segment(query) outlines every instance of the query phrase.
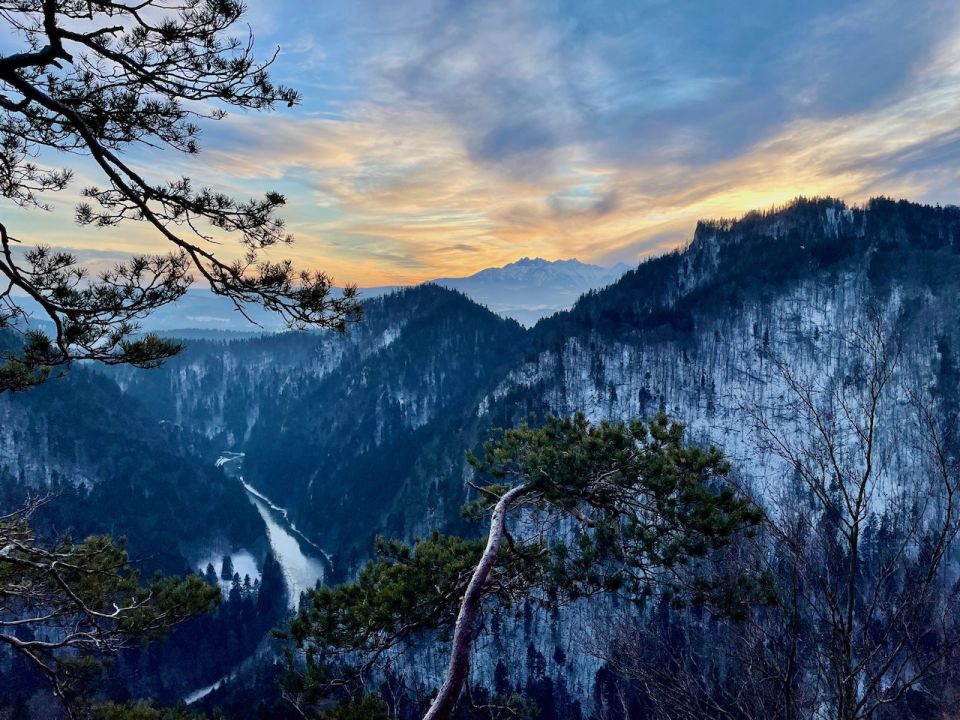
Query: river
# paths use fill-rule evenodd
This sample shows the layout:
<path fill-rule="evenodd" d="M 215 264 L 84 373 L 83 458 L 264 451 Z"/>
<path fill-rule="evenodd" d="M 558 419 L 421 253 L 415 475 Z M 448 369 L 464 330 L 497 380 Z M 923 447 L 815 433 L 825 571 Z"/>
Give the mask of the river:
<path fill-rule="evenodd" d="M 289 519 L 288 510 L 278 506 L 262 493 L 245 481 L 241 473 L 243 453 L 223 453 L 216 463 L 228 476 L 236 478 L 242 485 L 264 521 L 270 546 L 282 570 L 287 588 L 289 607 L 294 611 L 298 608 L 301 594 L 324 580 L 332 559 L 318 546 L 305 537 Z M 197 702 L 216 689 L 246 664 L 253 662 L 266 647 L 263 641 L 254 654 L 246 661 L 216 682 L 188 694 L 184 699 L 187 704 Z"/>
<path fill-rule="evenodd" d="M 326 570 L 323 559 L 309 556 L 304 548 L 310 548 L 312 544 L 286 519 L 286 511 L 275 505 L 240 477 L 250 499 L 258 510 L 265 523 L 271 548 L 283 571 L 288 593 L 290 608 L 296 610 L 299 604 L 301 593 L 313 587 L 319 582 L 323 582 Z"/>

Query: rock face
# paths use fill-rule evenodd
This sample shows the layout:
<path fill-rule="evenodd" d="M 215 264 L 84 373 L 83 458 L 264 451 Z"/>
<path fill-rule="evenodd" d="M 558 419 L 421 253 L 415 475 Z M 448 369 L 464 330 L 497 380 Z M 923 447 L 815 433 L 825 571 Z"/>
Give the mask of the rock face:
<path fill-rule="evenodd" d="M 246 452 L 245 472 L 251 483 L 289 511 L 296 525 L 329 553 L 342 577 L 368 555 L 374 534 L 413 537 L 435 527 L 473 533 L 456 515 L 466 493 L 464 449 L 475 448 L 491 428 L 509 425 L 532 414 L 585 412 L 592 419 L 649 416 L 661 410 L 687 423 L 692 439 L 723 446 L 737 472 L 765 493 L 790 475 L 758 446 L 748 408 L 781 406 L 786 392 L 779 367 L 844 388 L 862 382 L 861 367 L 850 342 L 877 317 L 902 348 L 896 381 L 904 393 L 884 411 L 880 444 L 897 481 L 908 483 L 917 466 L 909 443 L 900 442 L 910 425 L 906 392 L 928 392 L 938 405 L 955 407 L 960 394 L 956 353 L 960 343 L 960 210 L 878 200 L 856 210 L 828 199 L 799 202 L 779 211 L 729 221 L 700 223 L 688 247 L 643 263 L 609 287 L 588 293 L 569 311 L 547 318 L 528 330 L 485 309 L 456 292 L 433 285 L 402 290 L 367 302 L 366 323 L 345 337 L 307 332 L 224 342 L 192 341 L 186 353 L 155 372 L 111 371 L 108 376 L 156 422 L 171 423 L 218 449 Z M 596 663 L 573 659 L 595 609 L 586 604 L 552 618 L 529 617 L 498 636 L 482 640 L 477 675 L 493 683 L 497 657 L 509 666 L 542 665 L 576 697 L 588 697 Z M 784 430 L 792 433 L 790 414 L 780 414 Z"/>
<path fill-rule="evenodd" d="M 570 312 L 538 325 L 527 356 L 485 399 L 481 411 L 522 398 L 531 408 L 538 404 L 561 416 L 582 410 L 593 419 L 642 417 L 661 410 L 686 423 L 693 437 L 722 446 L 742 473 L 758 473 L 764 466 L 744 411 L 760 406 L 775 406 L 786 400 L 780 364 L 799 376 L 834 382 L 860 382 L 855 340 L 876 317 L 901 346 L 898 382 L 913 392 L 931 388 L 941 397 L 955 397 L 957 388 L 945 380 L 955 369 L 953 350 L 957 345 L 960 253 L 959 211 L 875 200 L 866 210 L 851 211 L 836 201 L 801 202 L 776 214 L 749 216 L 738 222 L 701 223 L 689 248 L 644 264 L 609 289 L 588 296 Z M 892 404 L 883 431 L 895 434 L 903 407 Z"/>
<path fill-rule="evenodd" d="M 903 337 L 902 373 L 915 385 L 933 383 L 942 365 L 952 363 L 958 328 L 955 306 L 960 290 L 960 210 L 878 200 L 853 211 L 835 200 L 803 201 L 777 212 L 699 225 L 688 248 L 645 262 L 608 288 L 588 293 L 572 310 L 541 321 L 532 331 L 495 316 L 459 294 L 431 285 L 403 290 L 368 302 L 365 323 L 347 336 L 301 333 L 225 342 L 192 341 L 187 352 L 159 371 L 114 373 L 116 381 L 160 419 L 200 433 L 220 448 L 247 452 L 246 470 L 252 483 L 292 512 L 298 527 L 350 562 L 364 556 L 374 532 L 413 535 L 438 524 L 457 524 L 456 511 L 464 496 L 464 449 L 474 447 L 490 428 L 512 423 L 532 413 L 584 411 L 591 418 L 646 416 L 661 410 L 688 423 L 693 437 L 720 444 L 745 472 L 759 465 L 742 411 L 745 404 L 774 400 L 783 392 L 774 369 L 777 359 L 789 359 L 799 373 L 855 374 L 846 345 L 868 315 L 881 314 Z"/>

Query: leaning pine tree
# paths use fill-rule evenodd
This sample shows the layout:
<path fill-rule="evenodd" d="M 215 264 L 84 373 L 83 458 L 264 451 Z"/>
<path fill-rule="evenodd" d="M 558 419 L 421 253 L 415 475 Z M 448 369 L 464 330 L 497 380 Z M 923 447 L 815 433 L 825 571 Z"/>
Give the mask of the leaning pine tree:
<path fill-rule="evenodd" d="M 435 534 L 410 546 L 394 541 L 378 541 L 378 559 L 362 567 L 356 582 L 312 591 L 291 626 L 291 635 L 307 657 L 306 667 L 290 673 L 285 695 L 302 709 L 334 688 L 383 667 L 404 647 L 437 633 L 452 633 L 449 662 L 442 685 L 423 718 L 427 720 L 450 718 L 467 684 L 471 652 L 481 614 L 494 602 L 508 605 L 530 598 L 545 608 L 596 593 L 617 592 L 640 602 L 655 595 L 669 594 L 676 603 L 720 604 L 728 612 L 741 614 L 764 586 L 758 577 L 748 583 L 735 567 L 728 574 L 696 572 L 697 561 L 727 545 L 738 532 L 759 524 L 761 512 L 749 499 L 733 491 L 724 481 L 730 467 L 716 448 L 704 449 L 685 443 L 683 427 L 660 416 L 647 425 L 639 422 L 590 424 L 582 415 L 571 419 L 550 418 L 543 427 L 522 426 L 504 431 L 485 444 L 483 457 L 468 456 L 473 467 L 492 482 L 474 487 L 480 497 L 466 509 L 473 517 L 489 517 L 487 537 L 479 541 Z"/>

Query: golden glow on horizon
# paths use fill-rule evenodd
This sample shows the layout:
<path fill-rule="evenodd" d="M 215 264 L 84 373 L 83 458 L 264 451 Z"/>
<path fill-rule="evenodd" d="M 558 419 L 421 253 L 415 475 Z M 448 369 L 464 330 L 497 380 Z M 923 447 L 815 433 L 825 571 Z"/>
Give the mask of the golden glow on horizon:
<path fill-rule="evenodd" d="M 740 156 L 698 167 L 675 164 L 620 166 L 596 161 L 590 147 L 570 146 L 540 158 L 521 158 L 531 174 L 474 160 L 456 126 L 423 110 L 356 104 L 342 120 L 289 116 L 228 118 L 234 146 L 207 148 L 198 163 L 168 168 L 168 174 L 202 171 L 206 181 L 223 186 L 222 177 L 241 194 L 279 184 L 288 197 L 287 219 L 298 241 L 274 254 L 292 256 L 301 266 L 323 268 L 339 282 L 353 282 L 362 286 L 408 284 L 436 277 L 465 275 L 529 255 L 553 259 L 575 257 L 588 262 L 636 261 L 687 242 L 699 218 L 732 217 L 786 203 L 798 196 L 828 195 L 859 203 L 876 194 L 916 198 L 936 187 L 950 187 L 958 172 L 950 164 L 922 163 L 942 145 L 956 140 L 960 87 L 960 42 L 947 46 L 913 82 L 911 91 L 883 107 L 839 118 L 798 120 L 784 126 L 774 137 L 761 138 Z M 38 235 L 46 242 L 101 256 L 168 249 L 165 244 L 141 225 L 99 230 L 74 228 L 67 197 L 54 217 L 33 213 L 18 234 L 29 242 Z M 226 256 L 237 250 L 228 240 L 216 250 Z"/>

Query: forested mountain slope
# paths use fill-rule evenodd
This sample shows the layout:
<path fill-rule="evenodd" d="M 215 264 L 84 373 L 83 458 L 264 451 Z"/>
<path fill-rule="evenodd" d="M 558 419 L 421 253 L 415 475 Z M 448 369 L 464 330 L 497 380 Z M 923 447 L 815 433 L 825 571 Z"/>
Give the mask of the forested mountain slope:
<path fill-rule="evenodd" d="M 366 302 L 366 321 L 346 334 L 294 333 L 226 341 L 190 340 L 185 353 L 153 371 L 72 369 L 70 375 L 29 393 L 0 398 L 0 470 L 17 482 L 0 484 L 6 494 L 21 492 L 24 484 L 66 489 L 49 526 L 104 530 L 129 535 L 133 548 L 156 548 L 161 566 L 179 570 L 200 547 L 246 548 L 259 558 L 264 548 L 262 522 L 235 482 L 212 466 L 221 451 L 241 452 L 245 480 L 288 512 L 295 525 L 333 557 L 334 579 L 348 577 L 370 553 L 374 535 L 421 536 L 433 527 L 473 534 L 457 512 L 469 494 L 464 449 L 476 447 L 491 429 L 529 418 L 585 412 L 591 419 L 647 417 L 661 410 L 688 424 L 692 440 L 720 445 L 732 461 L 736 475 L 777 512 L 776 497 L 795 483 L 794 473 L 759 441 L 755 414 L 769 411 L 777 431 L 793 437 L 803 432 L 790 408 L 785 371 L 854 394 L 864 383 L 864 363 L 854 340 L 877 321 L 900 350 L 892 402 L 883 405 L 876 447 L 889 477 L 906 486 L 920 479 L 911 397 L 922 397 L 938 419 L 960 406 L 960 210 L 879 199 L 857 209 L 822 198 L 734 220 L 700 223 L 688 247 L 644 262 L 613 285 L 583 297 L 572 310 L 544 319 L 531 330 L 501 318 L 454 291 L 426 284 Z M 555 717 L 575 716 L 572 707 L 602 706 L 610 674 L 596 659 L 571 660 L 585 637 L 597 634 L 595 608 L 588 603 L 550 615 L 530 612 L 497 618 L 495 631 L 479 640 L 472 674 L 483 685 L 518 686 L 542 702 L 555 702 Z M 430 650 L 415 660 L 417 678 L 436 679 L 444 655 Z"/>
<path fill-rule="evenodd" d="M 613 286 L 583 298 L 572 311 L 556 315 L 536 326 L 527 357 L 487 399 L 489 406 L 520 403 L 562 414 L 582 410 L 594 417 L 646 416 L 660 409 L 691 424 L 700 437 L 716 442 L 744 462 L 747 472 L 757 459 L 741 409 L 779 398 L 778 363 L 787 363 L 795 373 L 828 377 L 831 373 L 857 375 L 848 342 L 872 314 L 881 316 L 889 331 L 903 337 L 903 372 L 917 388 L 936 381 L 942 363 L 951 364 L 960 324 L 956 311 L 960 290 L 960 210 L 874 199 L 866 209 L 849 209 L 837 200 L 801 201 L 779 212 L 750 214 L 740 221 L 701 222 L 689 247 L 644 263 Z M 953 394 L 956 388 L 940 387 L 940 393 Z"/>
<path fill-rule="evenodd" d="M 229 482 L 217 468 L 205 442 L 171 423 L 161 423 L 102 374 L 76 367 L 66 377 L 54 379 L 30 392 L 0 395 L 0 495 L 3 507 L 15 507 L 26 493 L 51 495 L 41 517 L 42 529 L 49 534 L 69 533 L 81 537 L 99 532 L 126 537 L 131 553 L 148 573 L 155 569 L 178 573 L 193 569 L 192 563 L 214 548 L 224 551 L 243 546 L 265 550 L 263 523 L 237 483 Z"/>
<path fill-rule="evenodd" d="M 612 286 L 586 295 L 573 309 L 543 320 L 531 331 L 492 315 L 459 294 L 432 286 L 407 289 L 367 303 L 365 323 L 347 335 L 295 333 L 225 343 L 192 341 L 186 353 L 157 371 L 115 373 L 126 393 L 142 400 L 157 417 L 201 433 L 219 448 L 246 452 L 245 473 L 252 484 L 291 512 L 299 527 L 349 565 L 364 556 L 374 533 L 410 535 L 437 525 L 458 524 L 457 509 L 465 497 L 463 449 L 475 446 L 489 428 L 513 423 L 529 414 L 586 412 L 593 418 L 647 416 L 661 409 L 691 424 L 695 436 L 722 444 L 732 456 L 746 462 L 755 450 L 741 410 L 745 401 L 782 392 L 772 374 L 776 357 L 790 357 L 802 369 L 843 369 L 842 337 L 875 310 L 905 332 L 905 370 L 920 384 L 934 380 L 934 366 L 953 363 L 952 348 L 958 346 L 955 308 L 960 292 L 960 210 L 881 200 L 852 210 L 836 199 L 817 199 L 741 219 L 699 223 L 690 246 L 643 263 Z"/>
<path fill-rule="evenodd" d="M 463 450 L 474 442 L 478 417 L 474 411 L 486 391 L 504 376 L 525 346 L 527 334 L 516 322 L 500 318 L 456 292 L 429 285 L 399 291 L 367 303 L 365 322 L 345 336 L 326 333 L 291 333 L 229 343 L 191 342 L 186 352 L 158 371 L 143 373 L 124 370 L 116 376 L 128 394 L 148 402 L 157 416 L 203 434 L 216 447 L 245 453 L 245 478 L 279 505 L 288 508 L 295 524 L 335 557 L 335 567 L 344 567 L 367 555 L 375 534 L 425 531 L 456 518 L 462 498 Z"/>

